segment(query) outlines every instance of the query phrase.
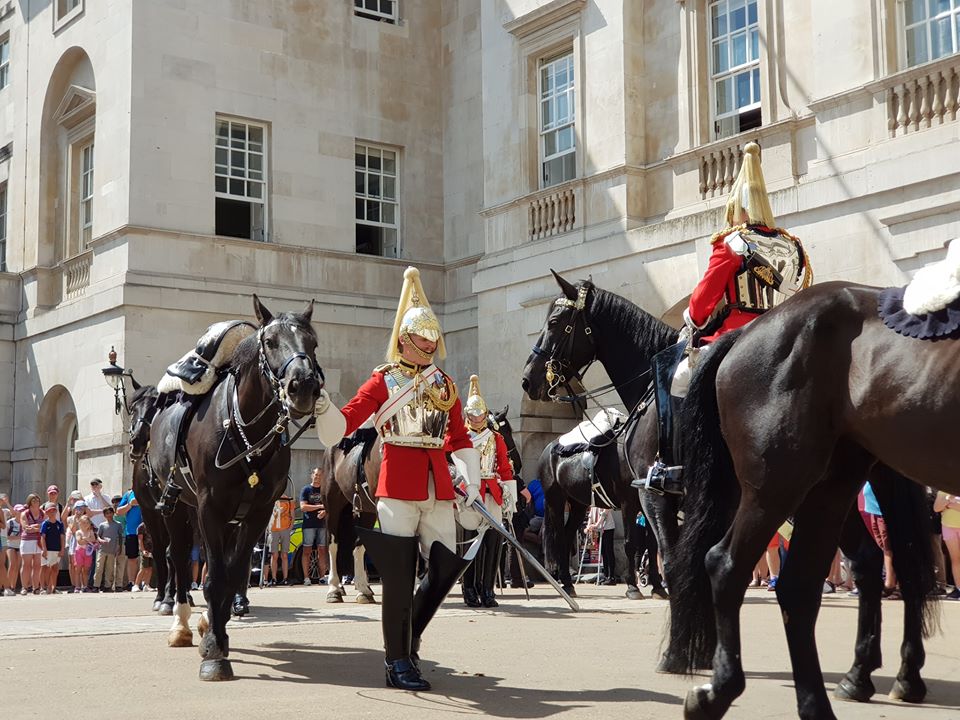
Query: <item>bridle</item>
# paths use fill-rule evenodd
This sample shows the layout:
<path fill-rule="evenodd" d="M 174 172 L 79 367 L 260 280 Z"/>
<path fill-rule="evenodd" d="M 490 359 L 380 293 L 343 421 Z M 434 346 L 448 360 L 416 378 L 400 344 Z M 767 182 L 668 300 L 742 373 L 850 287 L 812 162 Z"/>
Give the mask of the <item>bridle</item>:
<path fill-rule="evenodd" d="M 291 364 L 297 360 L 303 359 L 309 363 L 314 373 L 319 376 L 321 387 L 325 384 L 325 377 L 321 367 L 315 358 L 302 351 L 293 352 L 281 365 L 278 371 L 274 371 L 267 360 L 264 342 L 264 332 L 273 322 L 282 322 L 275 319 L 259 329 L 257 334 L 258 350 L 258 365 L 261 372 L 271 385 L 273 392 L 273 398 L 264 411 L 278 401 L 282 404 L 284 412 L 289 420 L 290 416 L 289 399 L 283 386 L 282 381 Z M 262 416 L 263 411 L 256 419 L 244 425 L 252 424 Z M 236 393 L 236 386 L 233 392 Z"/>
<path fill-rule="evenodd" d="M 557 399 L 557 389 L 562 386 L 572 395 L 576 394 L 571 386 L 571 382 L 577 382 L 582 388 L 583 384 L 582 378 L 596 359 L 595 343 L 586 310 L 586 299 L 593 286 L 589 279 L 579 286 L 576 301 L 562 296 L 553 302 L 555 307 L 573 308 L 573 316 L 565 327 L 563 337 L 548 351 L 537 344 L 533 346 L 532 351 L 537 356 L 547 358 L 545 362 L 546 372 L 545 376 L 548 386 L 547 395 L 552 399 Z M 584 333 L 594 350 L 590 360 L 579 369 L 573 367 L 569 356 L 578 326 L 582 323 Z"/>

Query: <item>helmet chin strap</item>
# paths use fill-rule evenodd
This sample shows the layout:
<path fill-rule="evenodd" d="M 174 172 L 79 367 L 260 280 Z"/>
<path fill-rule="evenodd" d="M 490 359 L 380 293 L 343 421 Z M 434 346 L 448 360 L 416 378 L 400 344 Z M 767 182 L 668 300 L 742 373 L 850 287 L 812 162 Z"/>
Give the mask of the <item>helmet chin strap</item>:
<path fill-rule="evenodd" d="M 432 362 L 433 358 L 433 353 L 428 353 L 417 345 L 406 330 L 401 336 L 401 344 L 411 347 L 416 354 L 424 361 L 422 364 L 428 364 Z"/>

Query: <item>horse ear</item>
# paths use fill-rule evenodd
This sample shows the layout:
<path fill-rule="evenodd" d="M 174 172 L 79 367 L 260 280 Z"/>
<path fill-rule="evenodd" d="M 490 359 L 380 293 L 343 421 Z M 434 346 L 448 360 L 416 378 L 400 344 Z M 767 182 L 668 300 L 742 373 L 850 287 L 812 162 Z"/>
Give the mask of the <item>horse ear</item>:
<path fill-rule="evenodd" d="M 308 324 L 311 322 L 315 299 L 311 299 L 301 314 L 302 319 Z"/>
<path fill-rule="evenodd" d="M 263 304 L 254 292 L 253 297 L 255 315 L 261 327 L 265 326 L 273 319 L 273 315 Z"/>
<path fill-rule="evenodd" d="M 504 406 L 503 410 L 499 413 L 501 417 L 506 418 L 508 414 L 509 408 L 509 404 L 508 404 Z"/>
<path fill-rule="evenodd" d="M 576 287 L 567 281 L 551 268 L 551 271 L 556 281 L 566 297 L 571 300 L 575 300 L 578 294 Z"/>

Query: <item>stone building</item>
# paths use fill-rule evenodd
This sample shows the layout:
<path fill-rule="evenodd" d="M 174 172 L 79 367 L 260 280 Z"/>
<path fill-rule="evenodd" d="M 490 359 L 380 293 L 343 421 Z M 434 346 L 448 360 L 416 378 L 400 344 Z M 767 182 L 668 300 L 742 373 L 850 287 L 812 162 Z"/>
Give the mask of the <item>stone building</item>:
<path fill-rule="evenodd" d="M 272 309 L 297 309 L 314 297 L 320 360 L 336 400 L 348 398 L 382 356 L 405 264 L 416 263 L 447 332 L 448 370 L 461 381 L 478 368 L 490 406 L 508 405 L 530 463 L 548 438 L 571 424 L 568 408 L 522 400 L 517 378 L 556 289 L 547 269 L 592 279 L 656 314 L 667 313 L 691 288 L 701 271 L 745 143 L 758 140 L 777 219 L 804 240 L 818 280 L 841 278 L 878 284 L 901 283 L 917 268 L 942 256 L 944 242 L 960 233 L 960 175 L 957 162 L 960 5 L 956 0 L 860 0 L 783 3 L 776 0 L 238 0 L 128 2 L 124 0 L 0 1 L 0 361 L 8 376 L 0 391 L 0 487 L 18 497 L 51 483 L 84 489 L 98 475 L 112 491 L 126 484 L 125 426 L 101 373 L 111 346 L 141 382 L 152 382 L 215 319 L 252 315 L 251 293 L 257 292 Z M 298 443 L 292 475 L 299 485 L 321 448 L 306 438 Z"/>

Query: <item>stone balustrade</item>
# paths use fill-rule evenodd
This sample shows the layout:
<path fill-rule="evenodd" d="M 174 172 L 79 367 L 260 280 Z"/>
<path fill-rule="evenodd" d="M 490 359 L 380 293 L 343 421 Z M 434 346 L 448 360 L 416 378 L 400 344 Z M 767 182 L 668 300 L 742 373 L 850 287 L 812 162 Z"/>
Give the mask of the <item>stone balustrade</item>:
<path fill-rule="evenodd" d="M 716 147 L 702 155 L 699 159 L 699 184 L 701 200 L 727 194 L 731 190 L 742 163 L 743 155 L 743 146 L 747 142 L 742 140 L 727 146 Z"/>
<path fill-rule="evenodd" d="M 82 295 L 90 282 L 90 271 L 93 253 L 89 249 L 88 251 L 62 262 L 63 288 L 63 299 L 70 299 Z"/>
<path fill-rule="evenodd" d="M 529 219 L 529 240 L 536 240 L 549 237 L 573 230 L 576 220 L 576 202 L 573 188 L 569 187 L 540 194 L 530 200 L 528 213 Z"/>
<path fill-rule="evenodd" d="M 960 91 L 960 56 L 952 55 L 937 61 L 893 75 L 885 79 L 888 133 L 891 138 L 949 122 L 956 121 Z"/>

